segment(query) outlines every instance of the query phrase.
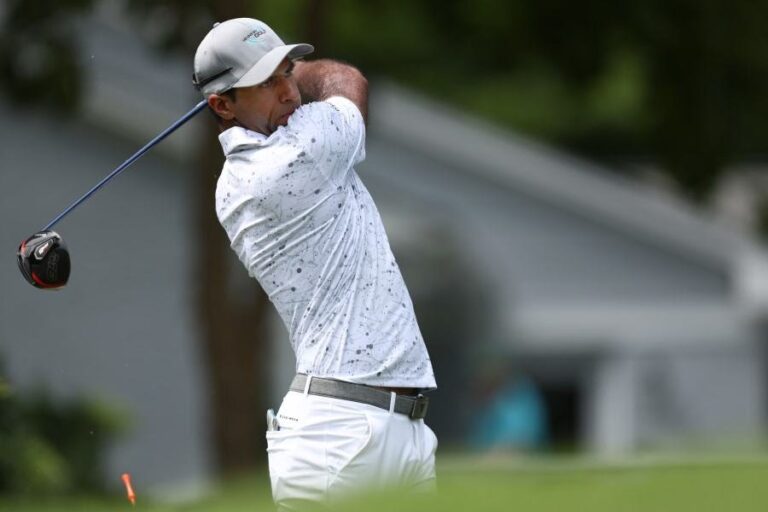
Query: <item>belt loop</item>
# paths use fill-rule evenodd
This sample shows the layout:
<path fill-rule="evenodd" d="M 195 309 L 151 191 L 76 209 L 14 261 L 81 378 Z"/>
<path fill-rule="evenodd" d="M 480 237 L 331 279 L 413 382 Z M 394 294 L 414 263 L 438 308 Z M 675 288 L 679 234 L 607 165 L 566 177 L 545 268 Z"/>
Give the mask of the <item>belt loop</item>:
<path fill-rule="evenodd" d="M 392 390 L 390 401 L 389 412 L 390 414 L 394 413 L 397 394 L 393 391 Z"/>
<path fill-rule="evenodd" d="M 304 388 L 304 395 L 305 397 L 309 394 L 311 382 L 312 380 L 312 375 L 307 375 L 307 377 Z"/>

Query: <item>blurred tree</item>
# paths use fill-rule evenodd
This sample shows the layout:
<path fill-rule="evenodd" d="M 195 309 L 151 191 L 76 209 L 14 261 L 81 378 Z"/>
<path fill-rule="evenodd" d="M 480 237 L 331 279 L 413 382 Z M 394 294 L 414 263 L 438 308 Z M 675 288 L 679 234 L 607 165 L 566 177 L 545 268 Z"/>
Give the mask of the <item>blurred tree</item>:
<path fill-rule="evenodd" d="M 106 404 L 79 398 L 54 398 L 48 391 L 40 390 L 32 394 L 17 395 L 6 381 L 2 360 L 0 360 L 0 494 L 25 494 L 35 495 L 67 491 L 102 491 L 106 488 L 103 467 L 107 450 L 117 436 L 125 430 L 126 420 L 122 412 Z"/>
<path fill-rule="evenodd" d="M 210 429 L 215 460 L 220 470 L 228 472 L 252 467 L 265 457 L 264 424 L 260 411 L 265 410 L 268 375 L 264 365 L 269 359 L 266 331 L 267 298 L 256 282 L 249 279 L 232 279 L 233 272 L 243 272 L 228 248 L 228 241 L 215 216 L 213 192 L 223 156 L 217 143 L 215 123 L 207 123 L 196 157 L 198 181 L 194 217 L 197 223 L 197 273 L 200 277 L 197 302 L 202 331 L 203 352 L 207 376 L 212 425 Z M 0 67 L 5 77 L 0 88 L 15 103 L 27 106 L 35 104 L 49 107 L 50 112 L 70 112 L 76 108 L 82 92 L 84 71 L 80 65 L 76 31 L 79 16 L 87 14 L 98 3 L 90 0 L 48 0 L 33 2 L 10 0 L 0 11 Z M 162 51 L 180 51 L 189 62 L 201 37 L 215 20 L 247 15 L 255 3 L 244 0 L 221 2 L 210 0 L 129 0 L 126 5 L 129 14 L 134 16 L 139 31 Z"/>
<path fill-rule="evenodd" d="M 652 114 L 650 138 L 672 176 L 695 199 L 704 199 L 712 191 L 725 166 L 735 158 L 756 150 L 765 151 L 764 131 L 768 105 L 764 92 L 768 83 L 768 34 L 762 21 L 768 19 L 768 3 L 744 0 L 726 1 L 695 1 L 669 2 L 636 0 L 634 11 L 636 25 L 632 27 L 635 45 L 648 64 L 648 96 L 645 103 Z"/>
<path fill-rule="evenodd" d="M 416 3 L 408 0 L 328 0 L 326 51 L 361 65 L 367 72 L 390 76 L 505 124 L 601 159 L 638 154 L 653 157 L 691 199 L 706 200 L 729 161 L 767 148 L 764 138 L 768 101 L 763 91 L 768 85 L 768 33 L 760 23 L 768 17 L 768 4 L 746 0 L 685 0 L 681 2 L 635 0 L 619 3 L 585 0 L 577 3 L 554 0 L 522 0 L 514 2 L 424 0 Z M 265 10 L 279 11 L 289 1 L 264 1 Z"/>
<path fill-rule="evenodd" d="M 0 82 L 0 92 L 10 97 L 17 104 L 35 103 L 50 107 L 53 112 L 69 111 L 75 107 L 80 96 L 82 83 L 82 70 L 78 63 L 78 53 L 75 21 L 78 15 L 88 11 L 93 4 L 93 0 L 41 0 L 33 2 L 25 2 L 21 0 L 7 0 L 0 8 L 0 71 L 4 79 Z"/>
<path fill-rule="evenodd" d="M 197 303 L 202 330 L 203 353 L 208 382 L 212 442 L 215 460 L 219 470 L 228 473 L 251 469 L 265 458 L 265 424 L 261 412 L 266 410 L 269 375 L 267 364 L 270 360 L 267 327 L 268 299 L 256 281 L 248 278 L 229 247 L 229 242 L 215 215 L 214 190 L 224 158 L 218 142 L 216 125 L 212 121 L 207 123 L 194 160 L 197 164 L 196 200 L 193 207 L 199 236 L 197 247 L 197 262 L 199 281 Z M 194 52 L 202 37 L 216 20 L 245 16 L 258 4 L 244 0 L 221 2 L 210 0 L 129 0 L 128 5 L 138 24 L 147 19 L 169 20 L 155 25 L 148 33 L 157 48 L 167 51 L 178 51 L 191 65 Z"/>

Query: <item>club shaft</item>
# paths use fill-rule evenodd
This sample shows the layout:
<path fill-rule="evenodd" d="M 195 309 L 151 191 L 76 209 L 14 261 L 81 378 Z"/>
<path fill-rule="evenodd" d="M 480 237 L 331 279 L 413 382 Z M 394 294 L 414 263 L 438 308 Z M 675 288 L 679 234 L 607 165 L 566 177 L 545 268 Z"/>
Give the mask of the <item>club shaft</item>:
<path fill-rule="evenodd" d="M 42 229 L 42 231 L 49 230 L 73 210 L 110 181 L 126 169 L 146 152 L 180 127 L 206 107 L 207 103 L 204 99 L 186 114 L 167 128 L 111 172 L 92 188 L 55 217 Z"/>

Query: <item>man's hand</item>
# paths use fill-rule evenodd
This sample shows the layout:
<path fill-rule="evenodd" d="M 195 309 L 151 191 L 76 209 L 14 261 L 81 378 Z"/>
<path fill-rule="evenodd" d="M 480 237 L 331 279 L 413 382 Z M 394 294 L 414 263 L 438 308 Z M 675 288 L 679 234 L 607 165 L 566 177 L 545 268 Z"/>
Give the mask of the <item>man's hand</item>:
<path fill-rule="evenodd" d="M 368 109 L 368 82 L 361 72 L 352 66 L 339 62 L 325 59 L 314 61 L 297 61 L 293 73 L 300 91 L 303 102 L 322 101 L 333 96 L 342 96 L 350 100 L 357 106 L 366 122 Z"/>

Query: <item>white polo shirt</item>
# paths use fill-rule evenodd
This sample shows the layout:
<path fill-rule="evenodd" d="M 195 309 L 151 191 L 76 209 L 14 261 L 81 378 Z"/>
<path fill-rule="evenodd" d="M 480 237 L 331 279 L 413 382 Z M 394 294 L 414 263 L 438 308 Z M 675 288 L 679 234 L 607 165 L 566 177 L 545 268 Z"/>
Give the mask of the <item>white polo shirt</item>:
<path fill-rule="evenodd" d="M 436 387 L 431 363 L 414 314 L 412 302 L 390 248 L 376 205 L 352 166 L 365 159 L 365 126 L 359 110 L 349 99 L 336 97 L 303 105 L 269 137 L 235 126 L 218 136 L 227 159 L 216 189 L 216 211 L 235 251 L 249 272 L 261 284 L 286 325 L 295 354 L 297 372 L 377 386 L 431 388 Z"/>

